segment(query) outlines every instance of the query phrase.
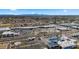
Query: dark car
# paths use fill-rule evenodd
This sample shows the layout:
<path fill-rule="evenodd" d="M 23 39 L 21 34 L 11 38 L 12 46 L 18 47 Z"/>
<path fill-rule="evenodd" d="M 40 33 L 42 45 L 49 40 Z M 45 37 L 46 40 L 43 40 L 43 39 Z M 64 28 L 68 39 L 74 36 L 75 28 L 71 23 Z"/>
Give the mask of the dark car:
<path fill-rule="evenodd" d="M 58 44 L 58 39 L 59 41 L 58 37 L 54 36 L 55 37 L 50 38 L 48 42 L 48 47 L 49 49 L 53 48 L 54 49 L 61 48 Z"/>

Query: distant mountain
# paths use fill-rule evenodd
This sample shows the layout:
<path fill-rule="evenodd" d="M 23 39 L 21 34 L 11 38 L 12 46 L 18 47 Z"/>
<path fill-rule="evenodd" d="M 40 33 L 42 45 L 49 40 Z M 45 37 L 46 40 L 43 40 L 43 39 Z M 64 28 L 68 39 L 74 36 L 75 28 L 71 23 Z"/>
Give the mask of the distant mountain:
<path fill-rule="evenodd" d="M 4 15 L 0 15 L 0 17 L 4 17 L 2 16 L 6 17 L 10 16 L 9 17 L 13 16 L 11 17 L 16 16 L 43 16 L 41 17 L 46 16 L 79 16 L 79 15 L 53 15 L 41 14 L 14 14 L 16 15 L 10 14 L 2 14 Z"/>
<path fill-rule="evenodd" d="M 0 15 L 1 16 L 50 16 L 52 15 L 48 15 L 40 14 L 21 14 L 17 15 L 7 14 L 5 15 Z"/>

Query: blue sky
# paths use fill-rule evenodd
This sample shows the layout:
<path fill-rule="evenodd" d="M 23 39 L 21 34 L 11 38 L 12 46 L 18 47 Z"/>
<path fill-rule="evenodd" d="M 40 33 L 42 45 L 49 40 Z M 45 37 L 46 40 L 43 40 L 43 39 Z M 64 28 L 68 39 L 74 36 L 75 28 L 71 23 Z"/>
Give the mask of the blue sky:
<path fill-rule="evenodd" d="M 8 15 L 6 14 L 11 15 L 17 15 L 30 14 L 36 14 L 49 15 L 79 15 L 79 9 L 0 9 L 0 15 Z"/>

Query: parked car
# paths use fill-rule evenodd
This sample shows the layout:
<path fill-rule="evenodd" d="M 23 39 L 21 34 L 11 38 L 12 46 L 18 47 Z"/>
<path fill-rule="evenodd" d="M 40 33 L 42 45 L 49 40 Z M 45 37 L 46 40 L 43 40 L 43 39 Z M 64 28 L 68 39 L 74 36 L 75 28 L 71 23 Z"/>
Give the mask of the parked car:
<path fill-rule="evenodd" d="M 67 38 L 68 37 L 63 37 L 63 39 L 60 39 L 58 42 L 59 45 L 64 49 L 71 49 L 76 48 L 76 42 L 75 44 L 76 40 L 75 39 Z"/>
<path fill-rule="evenodd" d="M 18 33 L 10 31 L 6 31 L 2 33 L 3 38 L 4 37 L 8 37 L 19 36 L 21 34 L 19 33 Z"/>
<path fill-rule="evenodd" d="M 25 40 L 29 41 L 34 41 L 35 39 L 35 37 L 29 37 L 29 38 Z"/>
<path fill-rule="evenodd" d="M 52 48 L 56 49 L 57 48 L 61 48 L 58 44 L 58 39 L 59 41 L 58 37 L 54 36 L 53 37 L 49 39 L 48 43 L 48 47 L 49 49 Z"/>

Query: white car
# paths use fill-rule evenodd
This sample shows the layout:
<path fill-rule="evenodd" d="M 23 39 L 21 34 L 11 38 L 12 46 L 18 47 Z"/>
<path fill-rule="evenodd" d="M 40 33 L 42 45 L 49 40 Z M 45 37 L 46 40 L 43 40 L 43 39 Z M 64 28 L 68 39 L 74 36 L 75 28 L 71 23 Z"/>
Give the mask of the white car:
<path fill-rule="evenodd" d="M 18 33 L 10 31 L 6 31 L 2 33 L 2 36 L 12 37 L 13 36 L 19 36 L 20 35 L 19 31 Z"/>
<path fill-rule="evenodd" d="M 62 39 L 64 40 L 59 40 L 58 43 L 63 49 L 69 49 L 77 47 L 76 46 L 76 42 L 75 44 L 76 40 L 72 39 L 64 39 L 66 40 Z"/>

